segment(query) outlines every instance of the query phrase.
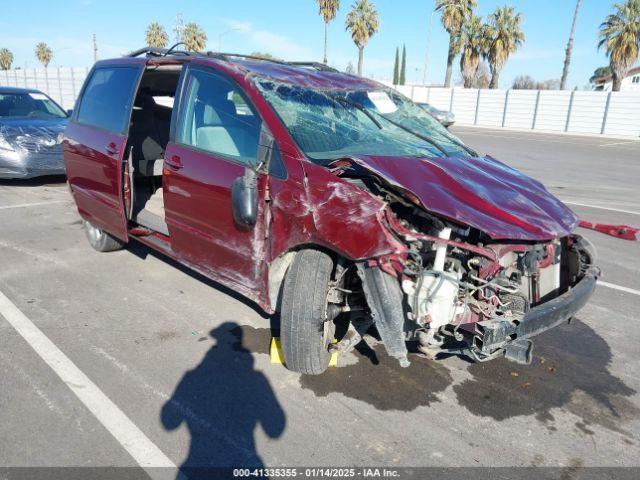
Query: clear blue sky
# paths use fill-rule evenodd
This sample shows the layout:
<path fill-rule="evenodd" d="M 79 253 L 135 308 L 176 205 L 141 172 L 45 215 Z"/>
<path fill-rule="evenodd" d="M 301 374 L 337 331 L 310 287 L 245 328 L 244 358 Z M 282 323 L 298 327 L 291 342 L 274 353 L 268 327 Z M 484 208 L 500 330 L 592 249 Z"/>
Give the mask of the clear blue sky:
<path fill-rule="evenodd" d="M 100 58 L 112 57 L 143 46 L 145 26 L 152 21 L 159 21 L 171 32 L 177 12 L 181 12 L 186 22 L 197 21 L 208 34 L 207 49 L 216 50 L 222 33 L 222 50 L 243 53 L 264 51 L 289 59 L 322 60 L 323 24 L 318 14 L 315 0 L 185 0 L 181 1 L 155 0 L 1 0 L 2 14 L 0 18 L 0 48 L 7 47 L 13 51 L 16 66 L 35 68 L 34 46 L 39 41 L 46 41 L 54 51 L 52 66 L 83 66 L 92 64 L 91 34 L 96 32 Z M 498 5 L 511 4 L 523 13 L 526 42 L 519 52 L 509 60 L 501 77 L 502 87 L 508 87 L 516 75 L 528 74 L 539 80 L 560 77 L 564 53 L 576 0 L 478 0 L 478 12 L 486 17 Z M 429 19 L 435 0 L 373 0 L 381 16 L 381 29 L 365 49 L 365 74 L 378 79 L 391 77 L 395 47 L 404 43 L 408 51 L 408 82 L 421 81 L 426 49 Z M 584 88 L 595 67 L 608 64 L 605 55 L 597 50 L 597 33 L 599 25 L 610 10 L 613 0 L 584 0 L 576 34 L 574 52 L 568 86 Z M 351 60 L 355 65 L 358 51 L 344 28 L 344 19 L 353 1 L 342 0 L 338 17 L 330 26 L 329 62 L 342 70 Z M 448 37 L 437 14 L 433 17 L 433 28 L 428 75 L 429 82 L 443 82 Z M 460 77 L 456 60 L 455 81 Z"/>

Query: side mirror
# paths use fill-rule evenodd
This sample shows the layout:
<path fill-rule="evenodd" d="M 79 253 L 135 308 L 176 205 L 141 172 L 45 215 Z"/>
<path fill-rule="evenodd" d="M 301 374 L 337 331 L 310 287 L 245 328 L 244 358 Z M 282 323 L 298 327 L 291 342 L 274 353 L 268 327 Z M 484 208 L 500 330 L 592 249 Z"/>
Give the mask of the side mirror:
<path fill-rule="evenodd" d="M 73 109 L 68 109 L 67 111 L 66 109 L 67 116 L 70 117 L 71 117 L 73 113 Z"/>
<path fill-rule="evenodd" d="M 248 229 L 254 226 L 257 220 L 258 208 L 257 173 L 250 168 L 246 168 L 243 176 L 235 179 L 232 185 L 231 192 L 233 218 L 237 225 L 243 228 Z"/>

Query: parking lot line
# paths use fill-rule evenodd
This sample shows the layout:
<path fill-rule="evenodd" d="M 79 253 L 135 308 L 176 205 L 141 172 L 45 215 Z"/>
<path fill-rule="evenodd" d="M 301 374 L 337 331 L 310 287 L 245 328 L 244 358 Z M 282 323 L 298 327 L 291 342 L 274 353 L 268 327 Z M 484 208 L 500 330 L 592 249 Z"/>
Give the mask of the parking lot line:
<path fill-rule="evenodd" d="M 56 374 L 133 458 L 143 468 L 167 467 L 176 468 L 176 466 L 97 386 L 34 324 L 19 309 L 10 299 L 0 291 L 0 315 L 16 330 L 41 358 Z"/>
<path fill-rule="evenodd" d="M 601 206 L 570 201 L 562 200 L 564 204 L 580 206 L 597 209 L 613 211 L 622 213 L 626 213 L 636 215 L 640 215 L 640 212 L 636 211 Z"/>
<path fill-rule="evenodd" d="M 23 208 L 28 207 L 45 205 L 54 204 L 58 204 L 67 202 L 69 200 L 52 200 L 50 201 L 42 202 L 38 202 L 18 204 L 12 205 L 0 206 L 0 210 L 19 208 Z"/>
<path fill-rule="evenodd" d="M 603 144 L 599 146 L 601 147 L 605 147 L 623 145 L 631 144 L 632 145 L 639 145 L 640 143 L 636 140 L 626 140 L 628 141 L 623 141 L 611 143 Z"/>
<path fill-rule="evenodd" d="M 614 284 L 599 280 L 598 285 L 628 293 L 640 296 L 640 290 L 638 290 Z"/>

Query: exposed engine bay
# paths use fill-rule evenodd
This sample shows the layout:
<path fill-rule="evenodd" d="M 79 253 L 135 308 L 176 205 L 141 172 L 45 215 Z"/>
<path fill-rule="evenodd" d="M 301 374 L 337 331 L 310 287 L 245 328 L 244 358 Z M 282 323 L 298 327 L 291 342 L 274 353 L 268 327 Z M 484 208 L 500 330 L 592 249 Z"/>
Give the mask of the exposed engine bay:
<path fill-rule="evenodd" d="M 432 359 L 442 352 L 467 355 L 478 361 L 486 361 L 501 355 L 520 363 L 530 364 L 532 356 L 532 342 L 528 338 L 571 318 L 584 302 L 572 298 L 570 308 L 556 315 L 549 312 L 539 315 L 543 306 L 559 299 L 587 275 L 593 280 L 584 296 L 585 303 L 594 286 L 599 272 L 592 264 L 592 256 L 582 238 L 570 235 L 547 241 L 494 240 L 479 230 L 432 214 L 424 209 L 410 192 L 402 191 L 375 175 L 370 175 L 346 160 L 334 163 L 334 173 L 370 192 L 385 203 L 384 217 L 389 230 L 408 247 L 405 255 L 380 259 L 358 267 L 368 307 L 389 354 L 396 357 L 404 367 L 408 364 L 405 341 L 418 341 L 418 350 Z M 401 302 L 403 319 L 392 319 L 394 309 L 378 307 L 367 275 L 363 273 L 367 268 L 395 278 L 400 287 L 395 303 Z M 535 321 L 530 319 L 530 312 L 537 312 Z"/>

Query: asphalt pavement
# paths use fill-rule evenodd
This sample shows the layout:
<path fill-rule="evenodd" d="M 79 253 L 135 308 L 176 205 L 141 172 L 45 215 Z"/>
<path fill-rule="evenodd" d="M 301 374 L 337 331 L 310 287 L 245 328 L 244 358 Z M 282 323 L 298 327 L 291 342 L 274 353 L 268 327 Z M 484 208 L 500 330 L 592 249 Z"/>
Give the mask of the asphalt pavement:
<path fill-rule="evenodd" d="M 0 181 L 0 305 L 5 305 L 0 320 L 0 467 L 133 467 L 148 459 L 146 466 L 377 466 L 398 467 L 553 466 L 573 473 L 583 467 L 640 465 L 640 244 L 581 229 L 597 248 L 605 282 L 573 323 L 537 337 L 532 366 L 522 366 L 502 360 L 477 365 L 455 357 L 433 362 L 414 355 L 410 368 L 402 369 L 378 345 L 341 357 L 338 366 L 317 377 L 303 377 L 269 361 L 270 319 L 237 295 L 134 242 L 125 250 L 104 255 L 91 250 L 63 179 L 48 178 L 37 181 Z M 488 153 L 542 181 L 585 220 L 640 226 L 640 141 L 453 127 L 453 131 L 479 152 Z"/>

